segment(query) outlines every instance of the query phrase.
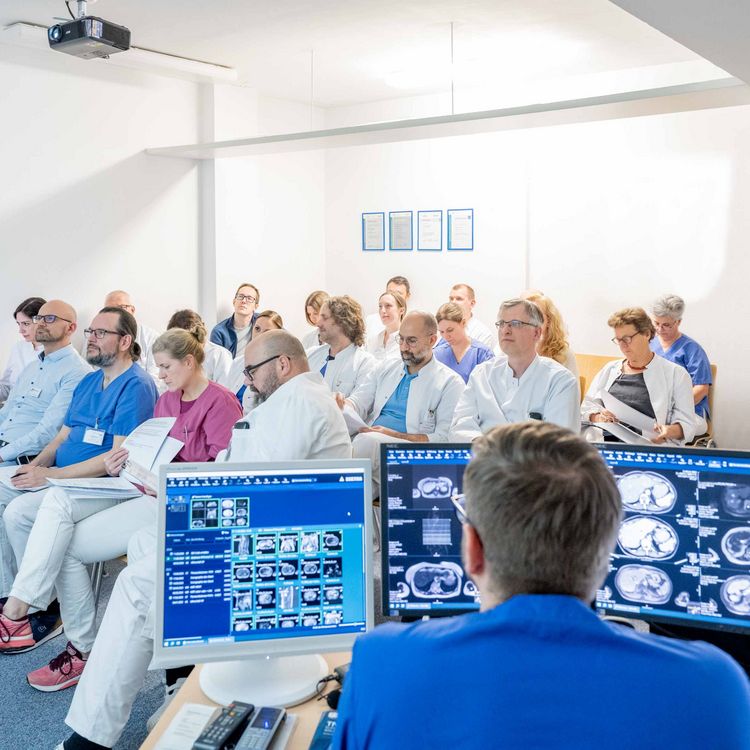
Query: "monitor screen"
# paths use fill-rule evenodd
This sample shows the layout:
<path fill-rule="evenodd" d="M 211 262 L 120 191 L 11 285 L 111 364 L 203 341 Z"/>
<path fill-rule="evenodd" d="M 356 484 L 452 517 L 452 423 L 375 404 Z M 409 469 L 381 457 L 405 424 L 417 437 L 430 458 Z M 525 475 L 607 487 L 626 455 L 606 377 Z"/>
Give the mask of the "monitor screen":
<path fill-rule="evenodd" d="M 295 654 L 346 649 L 372 623 L 371 504 L 369 461 L 342 460 L 289 462 L 282 464 L 178 464 L 161 467 L 162 497 L 167 498 L 160 512 L 156 632 L 156 662 L 162 665 L 236 659 L 245 656 Z"/>
<path fill-rule="evenodd" d="M 614 472 L 622 498 L 624 514 L 607 578 L 596 599 L 598 613 L 704 628 L 714 628 L 750 632 L 750 453 L 686 448 L 599 444 L 597 449 Z"/>
<path fill-rule="evenodd" d="M 470 444 L 404 443 L 390 443 L 381 445 L 381 501 L 383 611 L 393 616 L 451 615 L 480 609 L 478 589 L 464 572 L 461 557 L 461 525 L 455 514 L 450 497 L 462 493 L 464 470 L 471 457 Z"/>

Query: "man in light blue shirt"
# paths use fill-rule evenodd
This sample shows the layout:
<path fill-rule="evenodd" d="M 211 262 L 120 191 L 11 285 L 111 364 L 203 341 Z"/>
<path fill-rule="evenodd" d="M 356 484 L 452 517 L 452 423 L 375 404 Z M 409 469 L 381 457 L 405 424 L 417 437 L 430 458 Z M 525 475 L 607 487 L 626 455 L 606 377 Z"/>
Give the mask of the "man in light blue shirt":
<path fill-rule="evenodd" d="M 20 456 L 36 456 L 55 436 L 61 427 L 75 388 L 81 380 L 92 368 L 84 361 L 71 344 L 71 338 L 77 327 L 75 309 L 61 300 L 51 300 L 43 305 L 39 311 L 35 340 L 43 345 L 43 351 L 38 358 L 24 369 L 0 412 L 0 465 L 12 464 Z"/>

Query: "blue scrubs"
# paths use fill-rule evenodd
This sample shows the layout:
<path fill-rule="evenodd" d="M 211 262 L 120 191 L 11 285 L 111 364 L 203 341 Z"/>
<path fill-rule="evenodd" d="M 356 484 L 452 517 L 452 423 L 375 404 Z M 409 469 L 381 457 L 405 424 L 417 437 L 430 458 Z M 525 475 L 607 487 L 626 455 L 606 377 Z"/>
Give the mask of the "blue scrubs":
<path fill-rule="evenodd" d="M 417 377 L 418 373 L 410 375 L 404 367 L 404 374 L 397 387 L 383 407 L 377 419 L 373 422 L 373 426 L 381 426 L 402 433 L 406 433 L 406 417 L 407 405 L 411 382 Z"/>
<path fill-rule="evenodd" d="M 479 342 L 472 339 L 470 347 L 464 355 L 460 363 L 457 362 L 451 346 L 443 340 L 434 349 L 434 355 L 436 359 L 447 366 L 461 376 L 465 383 L 467 383 L 470 375 L 473 370 L 477 365 L 494 358 L 494 354 L 490 349 Z"/>

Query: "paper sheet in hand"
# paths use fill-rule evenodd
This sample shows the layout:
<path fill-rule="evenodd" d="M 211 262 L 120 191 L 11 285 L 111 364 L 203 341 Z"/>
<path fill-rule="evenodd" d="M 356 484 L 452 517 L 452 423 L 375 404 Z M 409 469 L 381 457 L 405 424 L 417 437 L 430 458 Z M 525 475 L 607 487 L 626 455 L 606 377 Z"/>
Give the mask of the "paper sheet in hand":
<path fill-rule="evenodd" d="M 14 466 L 0 467 L 0 484 L 10 489 L 20 492 L 35 491 L 47 488 L 50 486 L 47 482 L 35 488 L 20 490 L 13 485 L 11 478 L 18 472 L 19 466 L 15 465 Z"/>
<path fill-rule="evenodd" d="M 357 412 L 348 404 L 345 404 L 343 411 L 343 415 L 350 435 L 357 434 L 361 428 L 368 426 L 361 418 Z"/>
<path fill-rule="evenodd" d="M 164 417 L 150 419 L 140 425 L 127 436 L 122 446 L 129 451 L 129 460 L 139 464 L 147 469 L 151 468 L 165 441 L 170 430 L 176 422 L 176 418 L 170 417 Z"/>
<path fill-rule="evenodd" d="M 618 420 L 638 429 L 642 431 L 643 435 L 647 442 L 658 435 L 653 428 L 655 420 L 634 409 L 613 396 L 607 391 L 603 389 L 600 393 L 600 397 L 603 403 L 605 408 L 617 416 Z M 598 423 L 598 426 L 607 429 L 607 423 Z M 637 433 L 633 433 L 638 437 Z"/>
<path fill-rule="evenodd" d="M 102 477 L 98 478 L 48 479 L 50 485 L 62 487 L 74 491 L 73 496 L 85 496 L 89 495 L 98 497 L 127 498 L 138 496 L 140 492 L 134 487 L 132 483 L 120 477 Z"/>

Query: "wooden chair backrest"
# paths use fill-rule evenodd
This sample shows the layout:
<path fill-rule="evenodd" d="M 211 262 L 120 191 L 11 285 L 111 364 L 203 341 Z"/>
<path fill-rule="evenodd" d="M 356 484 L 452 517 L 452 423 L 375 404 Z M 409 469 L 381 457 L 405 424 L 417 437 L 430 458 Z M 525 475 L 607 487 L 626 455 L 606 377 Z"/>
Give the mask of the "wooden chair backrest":
<path fill-rule="evenodd" d="M 619 357 L 588 354 L 582 354 L 576 353 L 575 355 L 579 373 L 579 377 L 581 389 L 581 400 L 582 400 L 592 381 L 605 364 L 619 358 Z"/>

